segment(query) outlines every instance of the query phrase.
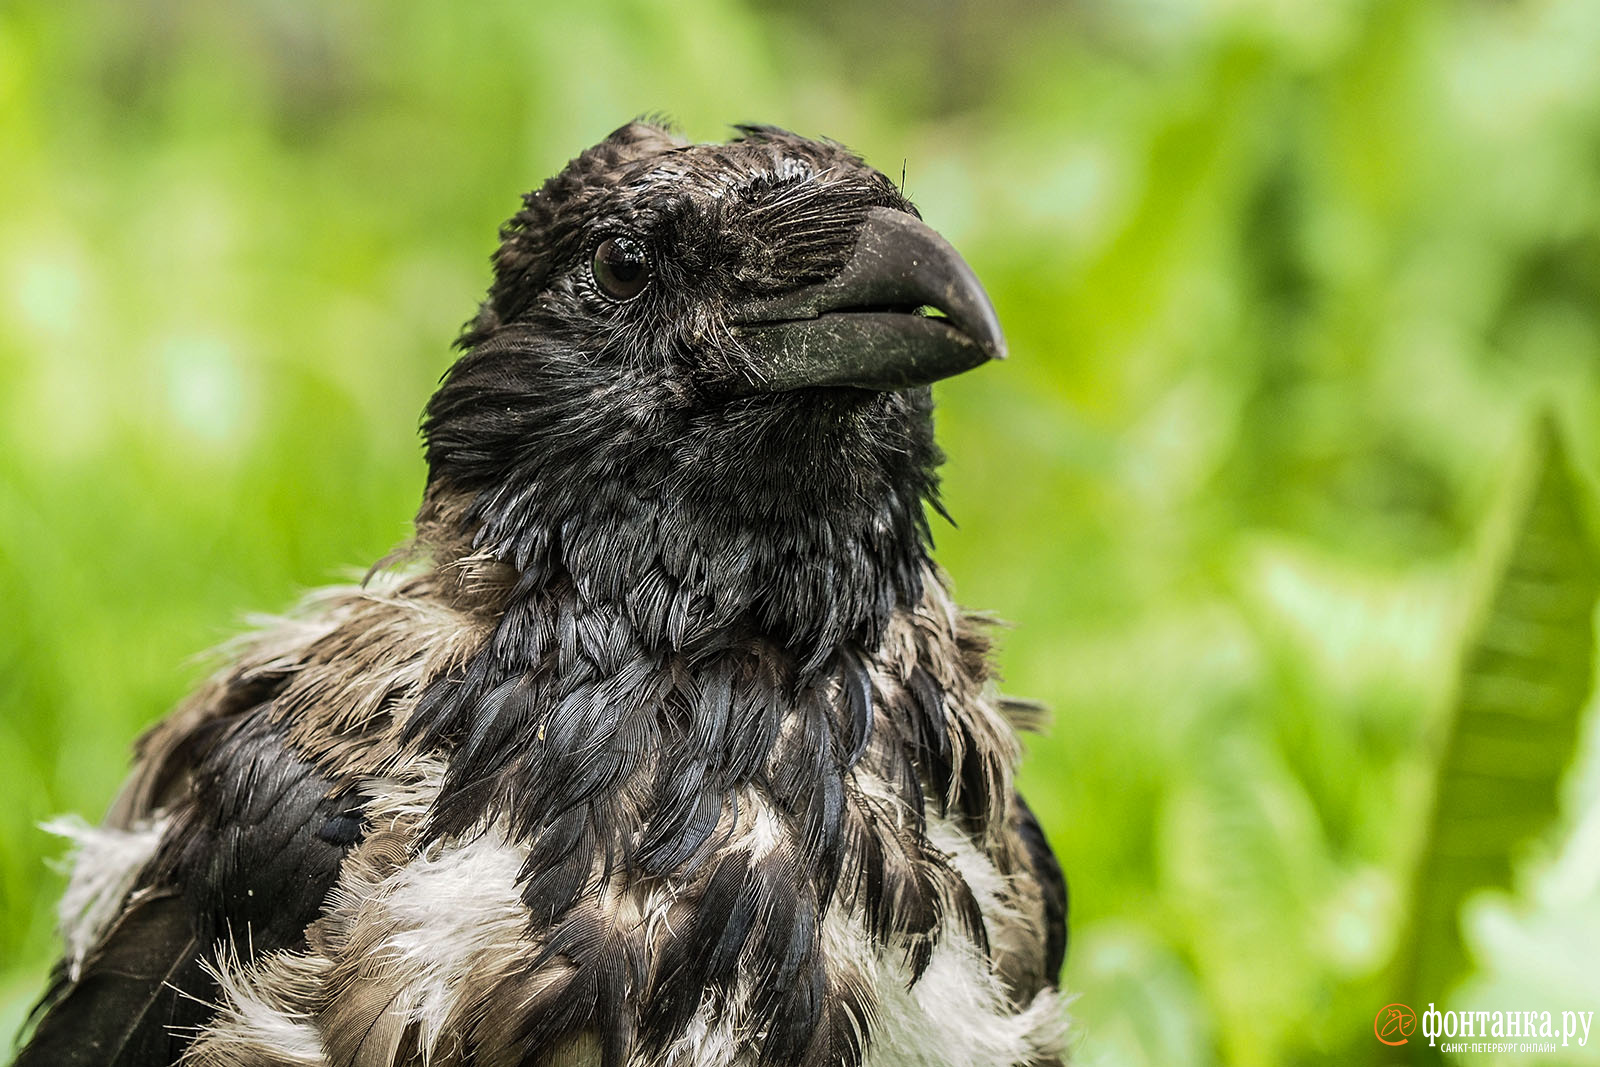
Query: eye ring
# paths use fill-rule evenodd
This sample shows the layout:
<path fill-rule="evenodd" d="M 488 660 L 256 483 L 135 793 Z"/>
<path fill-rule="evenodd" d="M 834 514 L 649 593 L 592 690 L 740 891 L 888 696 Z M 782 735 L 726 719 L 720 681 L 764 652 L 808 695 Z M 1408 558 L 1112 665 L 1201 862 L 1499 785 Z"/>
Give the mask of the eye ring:
<path fill-rule="evenodd" d="M 653 274 L 648 257 L 642 245 L 635 239 L 626 235 L 618 234 L 603 238 L 596 247 L 591 262 L 591 272 L 596 285 L 605 295 L 618 302 L 627 302 L 638 296 L 647 286 Z"/>

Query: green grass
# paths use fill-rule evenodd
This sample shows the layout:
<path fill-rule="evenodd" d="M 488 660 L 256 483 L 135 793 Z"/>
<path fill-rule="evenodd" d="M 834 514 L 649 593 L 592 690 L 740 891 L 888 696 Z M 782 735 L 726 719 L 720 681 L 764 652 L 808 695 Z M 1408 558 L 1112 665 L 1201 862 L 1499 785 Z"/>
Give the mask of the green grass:
<path fill-rule="evenodd" d="M 956 4 L 927 19 L 912 5 L 664 3 L 238 5 L 11 2 L 0 9 L 0 873 L 0 1026 L 18 1021 L 52 957 L 53 844 L 35 825 L 58 811 L 101 812 L 117 788 L 132 740 L 201 674 L 193 656 L 309 587 L 371 562 L 404 536 L 422 484 L 415 418 L 485 284 L 495 228 L 526 189 L 632 114 L 665 109 L 698 138 L 751 118 L 843 139 L 897 178 L 991 287 L 1014 358 L 940 387 L 947 506 L 960 524 L 936 536 L 962 600 L 1010 619 L 1001 650 L 1008 690 L 1052 705 L 1054 726 L 1031 743 L 1025 780 L 1074 885 L 1069 975 L 1087 1064 L 1288 1064 L 1376 1058 L 1372 1014 L 1416 992 L 1385 988 L 1405 929 L 1462 654 L 1498 572 L 1534 411 L 1554 407 L 1585 494 L 1600 425 L 1600 9 L 1585 0 L 1447 2 Z M 1600 826 L 1600 764 L 1584 713 L 1575 769 L 1554 793 L 1556 817 L 1516 847 L 1509 878 L 1441 920 L 1461 941 L 1461 967 L 1424 999 L 1547 1008 L 1594 1004 L 1600 889 L 1587 856 Z"/>

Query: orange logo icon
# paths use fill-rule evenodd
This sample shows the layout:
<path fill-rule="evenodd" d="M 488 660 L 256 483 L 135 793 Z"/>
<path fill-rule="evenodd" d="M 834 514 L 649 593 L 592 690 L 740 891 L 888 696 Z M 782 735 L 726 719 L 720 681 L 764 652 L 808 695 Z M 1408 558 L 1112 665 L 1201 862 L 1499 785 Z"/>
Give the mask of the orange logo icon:
<path fill-rule="evenodd" d="M 1392 1003 L 1379 1010 L 1374 1021 L 1374 1033 L 1378 1040 L 1386 1045 L 1397 1046 L 1406 1044 L 1408 1036 L 1415 1030 L 1417 1021 L 1415 1013 L 1406 1004 Z"/>

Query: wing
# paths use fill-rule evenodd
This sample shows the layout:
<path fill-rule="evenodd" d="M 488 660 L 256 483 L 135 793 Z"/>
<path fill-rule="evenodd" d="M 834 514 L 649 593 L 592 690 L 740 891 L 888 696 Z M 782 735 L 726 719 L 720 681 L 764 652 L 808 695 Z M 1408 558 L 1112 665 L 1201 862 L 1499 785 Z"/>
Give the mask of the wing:
<path fill-rule="evenodd" d="M 212 969 L 221 948 L 245 958 L 303 944 L 305 927 L 316 918 L 344 855 L 361 834 L 361 797 L 339 789 L 291 746 L 269 703 L 199 719 L 182 732 L 169 731 L 171 743 L 159 757 L 167 766 L 143 768 L 159 794 L 176 794 L 156 853 L 143 865 L 97 944 L 80 960 L 65 961 L 37 1013 L 33 1032 L 15 1067 L 142 1067 L 174 1063 L 209 1016 L 218 990 Z"/>
<path fill-rule="evenodd" d="M 1019 831 L 1033 872 L 1041 887 L 1045 911 L 1046 929 L 1046 972 L 1052 984 L 1057 984 L 1065 956 L 1068 940 L 1067 920 L 1068 910 L 1068 890 L 1062 868 L 1035 815 L 1024 799 L 1018 794 L 1017 799 L 1020 822 Z"/>
<path fill-rule="evenodd" d="M 180 893 L 147 889 L 135 894 L 75 981 L 62 979 L 38 1010 L 38 1021 L 32 1037 L 16 1059 L 16 1067 L 171 1064 L 182 1050 L 173 1031 L 199 1024 L 201 1001 L 186 999 L 185 994 L 204 995 L 205 977 L 190 916 Z"/>
<path fill-rule="evenodd" d="M 408 707 L 425 682 L 459 661 L 482 640 L 482 618 L 471 610 L 457 610 L 458 577 L 388 573 L 361 585 L 317 591 L 286 618 L 232 646 L 231 662 L 183 706 L 141 739 L 133 772 L 101 828 L 77 832 L 81 844 L 62 912 L 68 951 L 34 1017 L 35 1023 L 17 1067 L 171 1064 L 222 1019 L 216 1008 L 231 1001 L 218 978 L 307 948 L 307 926 L 318 920 L 348 854 L 367 837 L 371 805 L 353 784 L 391 761 L 396 707 Z"/>

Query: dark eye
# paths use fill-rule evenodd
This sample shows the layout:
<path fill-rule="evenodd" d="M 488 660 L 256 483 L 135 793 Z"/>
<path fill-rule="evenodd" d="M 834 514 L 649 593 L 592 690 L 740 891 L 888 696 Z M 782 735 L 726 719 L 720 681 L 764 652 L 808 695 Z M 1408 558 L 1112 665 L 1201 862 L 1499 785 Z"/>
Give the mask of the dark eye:
<path fill-rule="evenodd" d="M 613 236 L 602 241 L 596 248 L 592 263 L 592 271 L 596 284 L 609 296 L 618 301 L 630 300 L 641 292 L 649 282 L 651 273 L 647 257 L 638 242 L 626 236 Z"/>

